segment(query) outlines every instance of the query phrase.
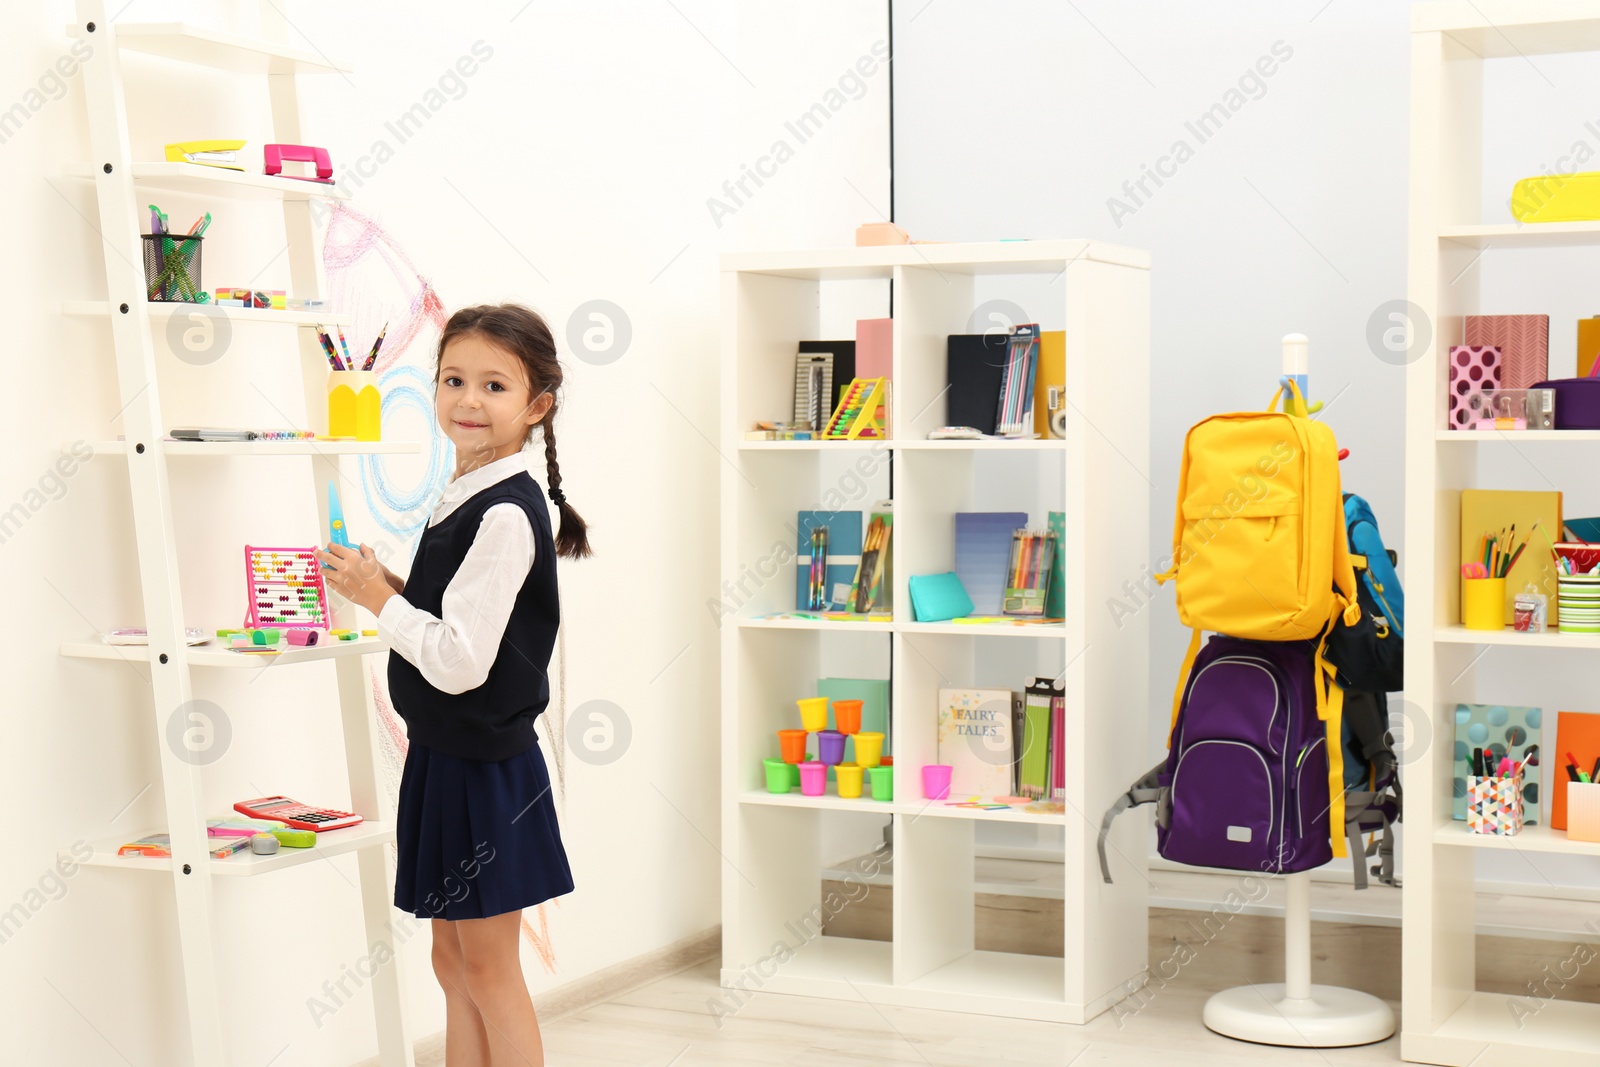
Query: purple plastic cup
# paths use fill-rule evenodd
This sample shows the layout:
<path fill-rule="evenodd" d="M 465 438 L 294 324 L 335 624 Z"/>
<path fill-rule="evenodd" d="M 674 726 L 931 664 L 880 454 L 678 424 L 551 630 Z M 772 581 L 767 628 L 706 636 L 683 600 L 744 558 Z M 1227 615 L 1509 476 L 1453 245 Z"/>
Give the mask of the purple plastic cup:
<path fill-rule="evenodd" d="M 819 753 L 819 760 L 822 764 L 831 766 L 843 762 L 843 758 L 846 736 L 843 732 L 835 730 L 824 730 L 817 734 Z"/>
<path fill-rule="evenodd" d="M 820 762 L 811 761 L 802 763 L 798 765 L 801 793 L 807 796 L 820 796 L 825 794 L 827 766 Z"/>

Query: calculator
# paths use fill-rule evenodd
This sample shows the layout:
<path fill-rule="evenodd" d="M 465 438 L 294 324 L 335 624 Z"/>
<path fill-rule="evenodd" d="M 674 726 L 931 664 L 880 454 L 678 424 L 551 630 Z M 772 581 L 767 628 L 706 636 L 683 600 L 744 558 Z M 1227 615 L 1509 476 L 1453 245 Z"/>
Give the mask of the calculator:
<path fill-rule="evenodd" d="M 276 820 L 286 823 L 293 828 L 318 832 L 354 826 L 362 822 L 364 818 L 357 814 L 331 809 L 313 807 L 283 796 L 272 796 L 234 803 L 234 810 L 250 818 Z"/>

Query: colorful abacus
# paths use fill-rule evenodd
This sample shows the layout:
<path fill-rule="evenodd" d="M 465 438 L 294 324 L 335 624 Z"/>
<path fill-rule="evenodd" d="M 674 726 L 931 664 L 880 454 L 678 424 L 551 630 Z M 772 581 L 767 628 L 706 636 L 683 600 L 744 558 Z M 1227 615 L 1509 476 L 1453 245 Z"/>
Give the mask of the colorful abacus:
<path fill-rule="evenodd" d="M 249 601 L 246 626 L 252 629 L 271 627 L 329 629 L 329 612 L 321 568 L 314 548 L 263 548 L 246 545 L 244 550 Z"/>
<path fill-rule="evenodd" d="M 886 409 L 887 399 L 886 379 L 881 378 L 855 378 L 848 386 L 822 434 L 822 438 L 834 440 L 884 439 L 887 435 L 883 421 L 878 416 L 879 409 Z"/>

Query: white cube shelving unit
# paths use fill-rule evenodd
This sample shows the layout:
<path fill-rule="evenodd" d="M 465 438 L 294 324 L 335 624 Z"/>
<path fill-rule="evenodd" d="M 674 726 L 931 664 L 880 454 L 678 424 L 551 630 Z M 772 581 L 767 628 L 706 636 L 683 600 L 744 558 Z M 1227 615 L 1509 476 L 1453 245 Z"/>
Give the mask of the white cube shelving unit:
<path fill-rule="evenodd" d="M 1485 255 L 1542 256 L 1540 249 L 1600 245 L 1600 222 L 1530 225 L 1481 219 L 1485 60 L 1528 62 L 1545 53 L 1600 52 L 1600 4 L 1590 0 L 1452 0 L 1413 7 L 1409 262 L 1408 295 L 1432 330 L 1406 372 L 1406 557 L 1410 562 L 1405 695 L 1429 717 L 1434 744 L 1407 768 L 1407 829 L 1404 846 L 1402 1057 L 1408 1061 L 1447 1065 L 1478 1063 L 1600 1064 L 1600 1005 L 1549 1000 L 1536 1012 L 1511 1012 L 1513 998 L 1475 989 L 1475 862 L 1480 849 L 1600 857 L 1600 845 L 1568 841 L 1565 833 L 1541 825 L 1511 839 L 1473 834 L 1452 818 L 1454 703 L 1481 699 L 1475 663 L 1493 646 L 1495 655 L 1526 657 L 1530 671 L 1565 655 L 1590 657 L 1600 642 L 1573 635 L 1468 632 L 1459 625 L 1459 491 L 1480 485 L 1481 474 L 1514 450 L 1558 465 L 1572 476 L 1572 489 L 1592 480 L 1596 432 L 1447 432 L 1447 351 L 1463 337 L 1463 316 L 1495 308 L 1492 293 L 1481 293 L 1474 264 Z M 1593 694 L 1592 684 L 1569 694 L 1575 705 Z M 1525 174 L 1538 173 L 1540 160 L 1528 160 Z"/>
<path fill-rule="evenodd" d="M 723 258 L 722 575 L 732 614 L 722 618 L 723 985 L 734 987 L 1083 1024 L 1140 987 L 1147 962 L 1146 825 L 1126 817 L 1111 836 L 1114 886 L 1101 881 L 1094 845 L 1102 813 L 1147 766 L 1148 638 L 1145 612 L 1117 618 L 1110 605 L 1152 569 L 1148 530 L 1149 255 L 1086 240 L 904 246 L 728 255 Z M 937 761 L 937 689 L 985 685 L 1017 689 L 1033 674 L 1065 679 L 1068 788 L 1064 815 L 960 808 L 921 799 L 920 766 Z M 946 337 L 968 331 L 979 291 L 1004 293 L 1011 284 L 1034 294 L 1041 324 L 1066 331 L 1068 423 L 1065 440 L 931 442 L 926 433 L 945 422 Z M 745 442 L 742 435 L 757 419 L 783 417 L 791 408 L 797 342 L 827 338 L 820 311 L 836 292 L 865 282 L 889 289 L 893 308 L 893 440 L 885 442 Z M 1038 529 L 1052 510 L 1065 512 L 1066 619 L 1058 626 L 973 625 L 912 622 L 907 578 L 954 569 L 954 513 L 975 510 L 1024 510 Z M 765 792 L 762 759 L 777 754 L 776 729 L 799 725 L 795 702 L 825 676 L 889 678 L 896 799 L 786 796 Z M 1060 827 L 1065 843 L 1065 941 L 1061 958 L 974 950 L 974 835 L 984 820 Z M 893 623 L 762 619 L 795 606 L 795 523 L 798 510 L 862 510 L 893 496 Z M 820 901 L 824 819 L 894 824 L 892 941 L 796 936 Z"/>

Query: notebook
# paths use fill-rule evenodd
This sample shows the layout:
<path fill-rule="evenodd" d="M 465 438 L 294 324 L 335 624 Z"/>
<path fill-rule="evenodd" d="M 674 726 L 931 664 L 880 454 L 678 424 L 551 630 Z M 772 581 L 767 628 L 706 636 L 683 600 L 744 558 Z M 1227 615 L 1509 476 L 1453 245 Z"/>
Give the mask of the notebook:
<path fill-rule="evenodd" d="M 858 320 L 856 324 L 856 341 L 855 345 L 856 377 L 865 378 L 892 378 L 893 333 L 892 328 L 893 319 L 888 318 Z"/>
<path fill-rule="evenodd" d="M 938 762 L 952 766 L 950 799 L 955 800 L 976 796 L 985 800 L 1010 794 L 1014 753 L 1011 712 L 1012 692 L 1005 689 L 943 689 L 938 690 Z"/>
<path fill-rule="evenodd" d="M 1059 439 L 1064 437 L 1065 413 L 1065 331 L 1045 331 L 1040 334 L 1038 363 L 1034 389 L 1034 430 L 1041 439 Z"/>
<path fill-rule="evenodd" d="M 947 337 L 947 363 L 946 424 L 952 426 L 969 426 L 989 435 L 995 432 L 1001 385 L 1005 370 L 1008 337 L 1002 333 L 956 334 Z"/>
<path fill-rule="evenodd" d="M 1463 343 L 1468 346 L 1498 346 L 1502 354 L 1500 389 L 1526 389 L 1548 379 L 1548 345 L 1549 315 L 1525 314 L 1521 315 L 1465 315 Z"/>
<path fill-rule="evenodd" d="M 1596 760 L 1600 755 L 1600 714 L 1566 711 L 1559 711 L 1555 741 L 1548 754 L 1541 748 L 1541 763 L 1548 767 L 1547 782 L 1552 791 L 1549 824 L 1553 829 L 1565 831 L 1568 827 L 1566 786 L 1570 780 L 1564 768 L 1568 766 L 1567 753 L 1571 752 L 1585 772 L 1592 771 Z"/>
<path fill-rule="evenodd" d="M 820 527 L 827 527 L 827 541 L 825 565 L 825 592 L 830 604 L 842 609 L 848 596 L 848 591 L 860 561 L 863 531 L 861 511 L 800 511 L 798 517 L 796 571 L 796 608 L 806 611 L 810 579 L 812 531 Z"/>
<path fill-rule="evenodd" d="M 962 512 L 955 515 L 955 571 L 972 602 L 972 615 L 1001 615 L 1013 532 L 1028 525 L 1028 517 L 1026 512 Z"/>
<path fill-rule="evenodd" d="M 1549 598 L 1548 622 L 1552 628 L 1557 624 L 1557 570 L 1543 535 L 1533 528 L 1538 522 L 1552 542 L 1560 539 L 1562 495 L 1559 491 L 1525 491 L 1468 489 L 1461 492 L 1460 563 L 1481 559 L 1483 535 L 1488 533 L 1497 537 L 1514 526 L 1519 544 L 1524 536 L 1531 535 L 1527 547 L 1507 577 L 1504 615 L 1508 622 L 1514 617 L 1513 600 L 1531 581 L 1536 590 Z"/>

